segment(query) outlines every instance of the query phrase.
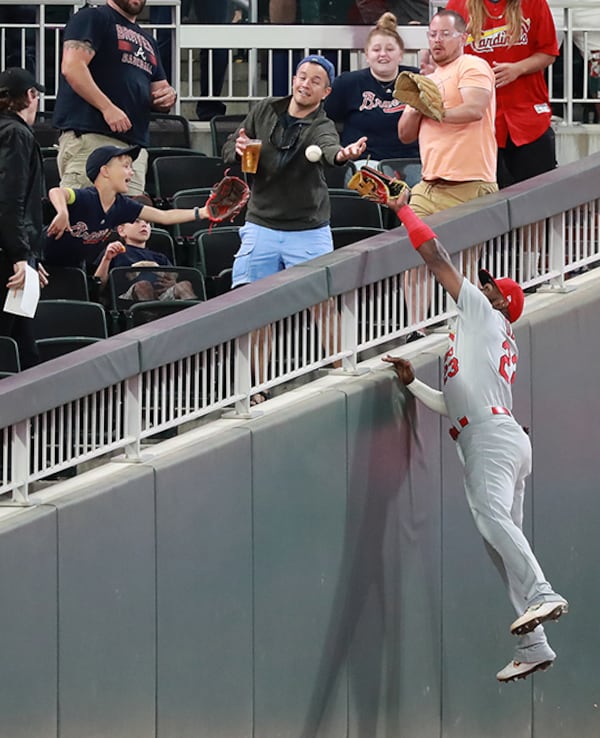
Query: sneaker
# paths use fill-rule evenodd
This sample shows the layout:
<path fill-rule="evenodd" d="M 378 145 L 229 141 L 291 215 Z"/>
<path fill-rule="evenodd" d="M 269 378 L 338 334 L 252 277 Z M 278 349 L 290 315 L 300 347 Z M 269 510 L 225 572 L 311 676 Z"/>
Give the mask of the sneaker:
<path fill-rule="evenodd" d="M 508 663 L 502 670 L 497 673 L 496 677 L 498 681 L 506 683 L 517 680 L 523 679 L 537 671 L 544 671 L 550 668 L 553 664 L 553 660 L 548 659 L 540 661 L 527 663 L 514 660 Z"/>
<path fill-rule="evenodd" d="M 510 630 L 513 635 L 521 636 L 530 632 L 536 628 L 540 624 L 549 620 L 556 620 L 563 614 L 568 612 L 568 605 L 567 601 L 561 598 L 556 600 L 548 601 L 542 601 L 527 608 L 523 614 L 512 623 Z"/>

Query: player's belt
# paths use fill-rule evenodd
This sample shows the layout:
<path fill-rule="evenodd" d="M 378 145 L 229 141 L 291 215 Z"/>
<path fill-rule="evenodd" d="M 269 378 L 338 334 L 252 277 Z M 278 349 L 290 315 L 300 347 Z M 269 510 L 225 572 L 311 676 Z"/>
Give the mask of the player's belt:
<path fill-rule="evenodd" d="M 508 408 L 500 406 L 491 406 L 486 408 L 475 417 L 471 416 L 472 417 L 463 416 L 456 421 L 458 425 L 454 425 L 449 429 L 449 433 L 452 439 L 456 441 L 460 433 L 467 425 L 482 421 L 491 415 L 505 415 L 512 416 L 511 412 Z"/>

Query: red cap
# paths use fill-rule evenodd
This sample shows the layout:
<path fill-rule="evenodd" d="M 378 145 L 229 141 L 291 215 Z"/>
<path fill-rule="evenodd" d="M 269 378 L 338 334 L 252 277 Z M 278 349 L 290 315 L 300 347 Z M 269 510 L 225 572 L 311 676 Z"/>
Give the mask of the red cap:
<path fill-rule="evenodd" d="M 509 321 L 513 323 L 518 320 L 523 311 L 525 298 L 523 290 L 515 281 L 510 278 L 495 278 L 486 270 L 482 268 L 479 272 L 479 279 L 482 285 L 490 283 L 496 286 L 508 303 L 508 309 L 507 309 Z"/>

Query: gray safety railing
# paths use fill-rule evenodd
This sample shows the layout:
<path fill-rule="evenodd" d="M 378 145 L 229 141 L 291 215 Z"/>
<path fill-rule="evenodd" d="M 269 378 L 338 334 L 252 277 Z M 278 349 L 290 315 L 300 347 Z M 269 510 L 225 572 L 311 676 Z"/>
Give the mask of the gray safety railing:
<path fill-rule="evenodd" d="M 0 381 L 0 434 L 1 444 L 0 493 L 11 493 L 16 504 L 28 504 L 30 484 L 87 461 L 122 453 L 130 462 L 143 459 L 144 443 L 168 430 L 228 410 L 236 417 L 251 415 L 250 397 L 258 391 L 278 387 L 323 368 L 338 366 L 347 373 L 357 372 L 364 352 L 401 339 L 417 327 L 433 326 L 452 316 L 454 307 L 430 277 L 421 294 L 422 320 L 410 322 L 406 306 L 416 293 L 406 291 L 405 275 L 422 263 L 401 226 L 155 322 L 121 334 Z M 596 155 L 499 192 L 431 216 L 428 220 L 461 269 L 468 270 L 476 258 L 494 273 L 512 276 L 526 288 L 538 287 L 559 293 L 569 288 L 569 275 L 600 261 L 600 154 Z"/>
<path fill-rule="evenodd" d="M 171 24 L 153 24 L 143 15 L 140 22 L 155 35 L 160 31 L 171 33 L 172 62 L 171 79 L 179 94 L 174 112 L 181 112 L 182 104 L 206 100 L 220 100 L 226 103 L 248 104 L 273 92 L 274 72 L 277 65 L 287 65 L 287 73 L 290 78 L 299 53 L 327 51 L 332 54 L 338 71 L 357 69 L 364 66 L 363 49 L 369 26 L 354 26 L 278 25 L 254 23 L 235 23 L 223 25 L 181 25 L 180 0 L 148 0 L 148 7 L 161 6 L 171 7 Z M 561 117 L 565 124 L 573 124 L 576 104 L 598 102 L 589 91 L 590 69 L 586 63 L 583 70 L 583 96 L 575 96 L 572 73 L 573 65 L 573 42 L 575 38 L 586 54 L 600 47 L 600 19 L 592 14 L 581 19 L 581 13 L 588 5 L 581 0 L 552 0 L 551 5 L 559 36 L 564 46 L 564 72 L 561 79 L 554 68 L 549 69 L 549 85 L 552 101 L 563 105 L 564 113 Z M 25 65 L 28 54 L 34 56 L 39 79 L 47 86 L 47 94 L 42 98 L 41 109 L 55 97 L 59 77 L 61 48 L 59 35 L 65 22 L 52 20 L 56 8 L 66 6 L 58 0 L 47 0 L 47 2 L 24 5 L 35 9 L 35 19 L 29 22 L 0 24 L 0 66 L 5 67 L 7 48 L 7 34 L 19 34 L 20 64 Z M 405 62 L 417 64 L 418 49 L 427 46 L 424 27 L 411 25 L 399 28 L 406 45 Z M 217 49 L 227 49 L 227 71 L 222 91 L 212 88 L 213 51 Z M 199 78 L 200 54 L 208 51 L 209 89 L 201 95 Z M 256 18 L 256 3 L 249 3 L 249 19 Z M 15 0 L 5 0 L 4 6 L 25 6 Z M 72 3 L 73 10 L 79 9 L 83 3 Z"/>

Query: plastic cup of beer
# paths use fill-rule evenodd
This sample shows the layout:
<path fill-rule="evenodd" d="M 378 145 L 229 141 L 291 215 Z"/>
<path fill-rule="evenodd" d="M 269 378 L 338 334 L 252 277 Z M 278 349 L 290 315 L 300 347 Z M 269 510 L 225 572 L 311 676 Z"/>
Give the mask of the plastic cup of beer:
<path fill-rule="evenodd" d="M 255 174 L 257 171 L 260 155 L 262 143 L 261 139 L 249 139 L 243 152 L 242 161 L 242 171 L 245 173 Z"/>

